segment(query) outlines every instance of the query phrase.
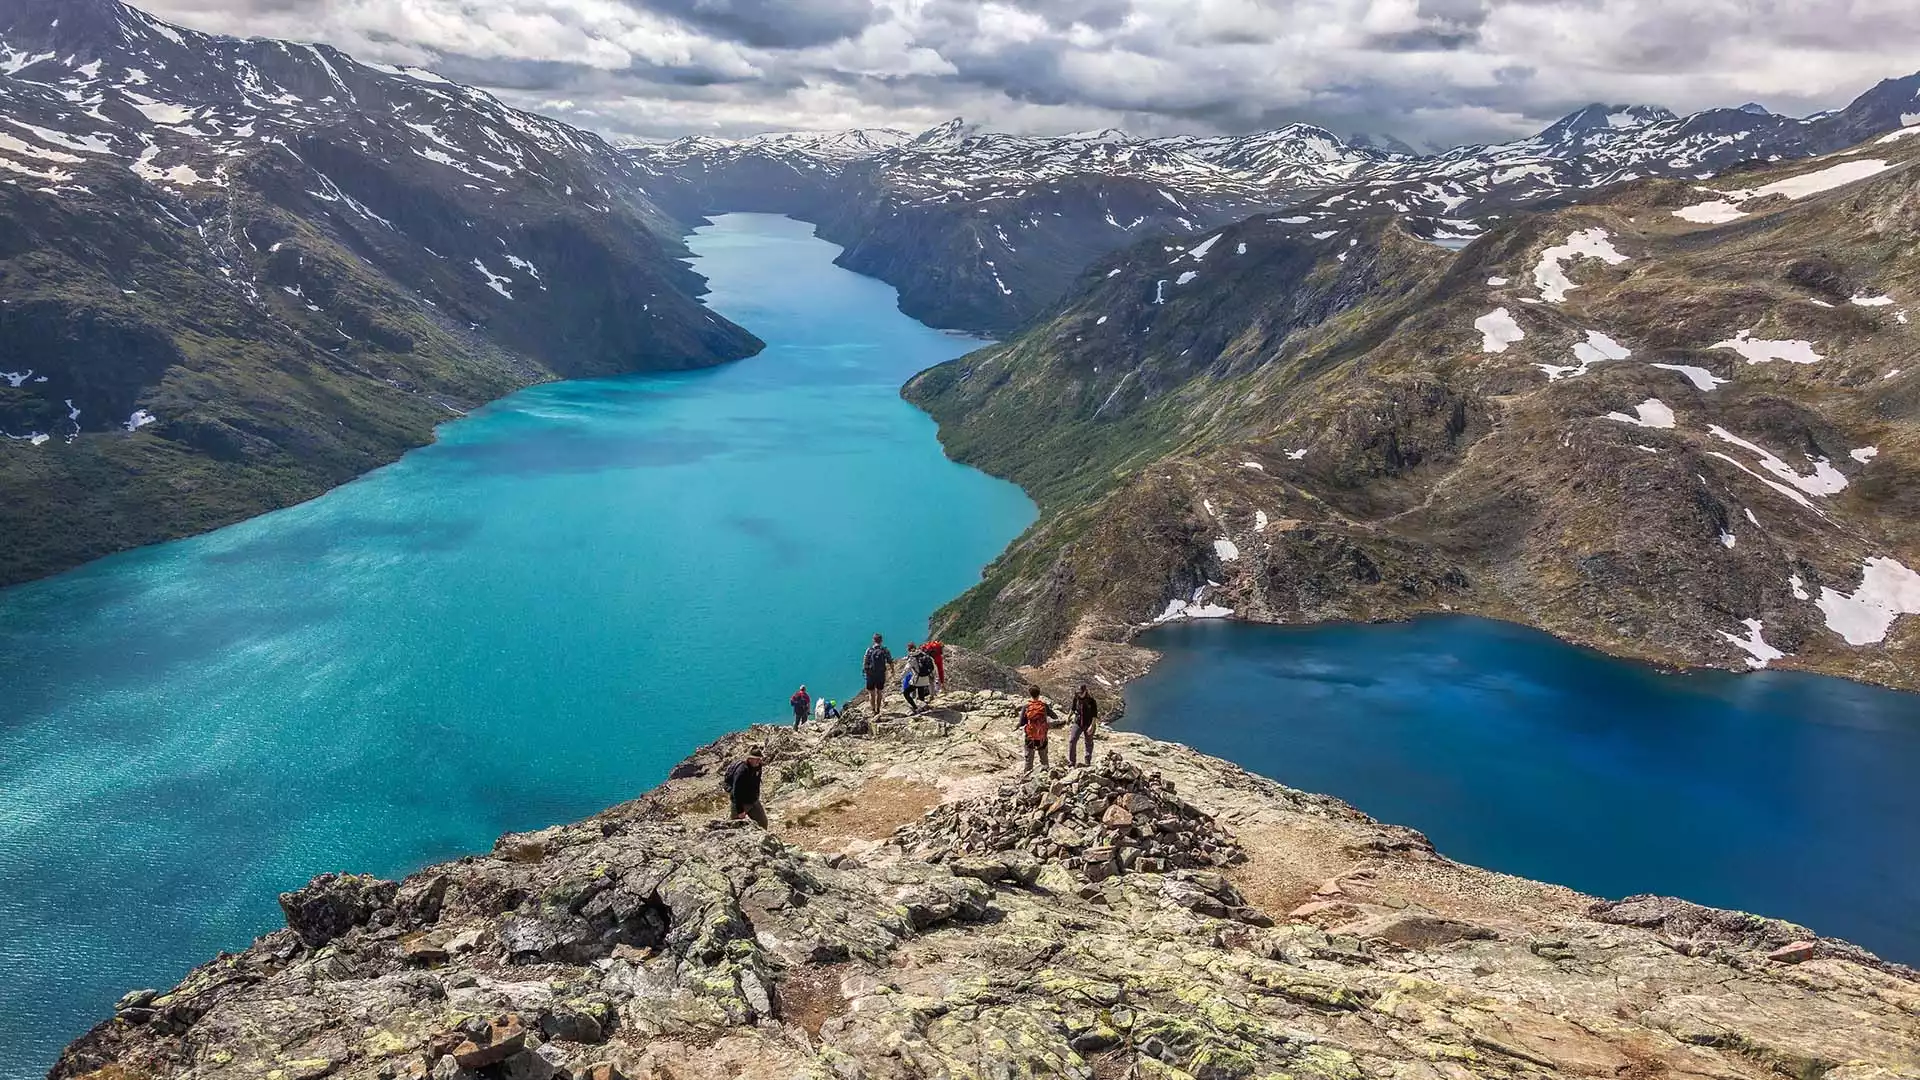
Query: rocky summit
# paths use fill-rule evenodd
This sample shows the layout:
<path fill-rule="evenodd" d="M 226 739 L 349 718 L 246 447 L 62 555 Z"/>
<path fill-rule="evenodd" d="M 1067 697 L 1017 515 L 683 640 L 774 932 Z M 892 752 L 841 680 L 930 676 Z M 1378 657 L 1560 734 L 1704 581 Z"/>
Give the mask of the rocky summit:
<path fill-rule="evenodd" d="M 138 990 L 59 1059 L 52 1080 L 423 1078 L 437 1080 L 907 1078 L 1367 1078 L 1569 1077 L 1871 1080 L 1920 1076 L 1920 975 L 1794 924 L 1647 895 L 1611 902 L 1454 863 L 1418 835 L 1170 743 L 1103 731 L 1097 765 L 1021 774 L 1016 696 L 981 688 L 947 693 L 931 712 L 743 732 L 698 750 L 657 790 L 585 821 L 501 837 L 491 852 L 428 868 L 399 882 L 330 874 L 282 897 L 287 926 L 196 970 L 171 991 Z M 719 772 L 751 742 L 765 744 L 769 831 L 725 818 Z"/>

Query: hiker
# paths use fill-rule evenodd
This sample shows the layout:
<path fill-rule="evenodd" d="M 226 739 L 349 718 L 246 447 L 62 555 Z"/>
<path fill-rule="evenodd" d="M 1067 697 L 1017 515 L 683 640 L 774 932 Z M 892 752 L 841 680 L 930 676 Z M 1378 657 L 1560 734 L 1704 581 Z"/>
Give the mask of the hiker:
<path fill-rule="evenodd" d="M 840 708 L 836 702 L 831 699 L 823 699 L 821 719 L 836 719 L 840 717 L 842 713 Z"/>
<path fill-rule="evenodd" d="M 871 714 L 876 721 L 881 717 L 882 701 L 886 686 L 888 671 L 893 659 L 891 652 L 884 646 L 881 633 L 874 633 L 871 644 L 864 654 L 862 666 L 865 679 L 865 689 Z"/>
<path fill-rule="evenodd" d="M 915 692 L 923 706 L 930 703 L 936 692 L 937 680 L 937 663 L 923 645 L 919 650 L 909 653 L 909 663 L 914 672 L 913 684 Z"/>
<path fill-rule="evenodd" d="M 937 639 L 923 643 L 922 650 L 932 659 L 935 669 L 935 688 L 937 693 L 945 693 L 946 683 L 944 665 L 944 644 Z"/>
<path fill-rule="evenodd" d="M 1081 684 L 1069 707 L 1069 713 L 1073 726 L 1070 738 L 1068 763 L 1070 767 L 1076 764 L 1076 750 L 1081 740 L 1085 739 L 1086 755 L 1085 764 L 1091 766 L 1094 762 L 1094 732 L 1099 712 L 1098 704 L 1086 684 Z"/>
<path fill-rule="evenodd" d="M 909 641 L 903 663 L 900 689 L 910 715 L 918 715 L 921 711 L 919 703 L 918 664 L 921 655 L 916 644 Z"/>
<path fill-rule="evenodd" d="M 732 820 L 751 819 L 763 828 L 769 828 L 768 821 L 761 799 L 761 790 L 763 759 L 761 746 L 749 747 L 745 758 L 729 766 L 723 776 L 725 788 L 730 798 Z"/>
<path fill-rule="evenodd" d="M 794 727 L 798 728 L 806 719 L 811 706 L 811 699 L 806 687 L 803 683 L 799 688 L 789 699 L 789 703 L 793 711 L 794 719 Z"/>
<path fill-rule="evenodd" d="M 1051 769 L 1048 753 L 1049 720 L 1057 716 L 1051 706 L 1041 699 L 1041 693 L 1037 685 L 1029 688 L 1029 699 L 1020 709 L 1017 715 L 1017 722 L 1024 732 L 1025 760 L 1023 775 L 1031 772 L 1037 754 L 1043 768 Z"/>

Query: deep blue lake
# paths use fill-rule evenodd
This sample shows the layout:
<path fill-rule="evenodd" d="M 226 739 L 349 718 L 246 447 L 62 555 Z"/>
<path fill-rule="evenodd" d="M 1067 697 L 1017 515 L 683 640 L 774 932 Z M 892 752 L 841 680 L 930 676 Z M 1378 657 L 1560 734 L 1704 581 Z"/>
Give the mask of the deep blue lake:
<path fill-rule="evenodd" d="M 1667 674 L 1577 648 L 1521 626 L 1464 617 L 1436 617 L 1395 624 L 1280 627 L 1205 622 L 1157 628 L 1141 640 L 1165 658 L 1127 692 L 1128 727 L 1212 753 L 1301 789 L 1337 795 L 1379 819 L 1420 829 L 1453 859 L 1611 897 L 1652 892 L 1789 919 L 1905 963 L 1920 964 L 1920 696 L 1793 672 Z"/>
<path fill-rule="evenodd" d="M 845 697 L 859 686 L 858 658 L 875 630 L 902 644 L 1034 518 L 1020 490 L 944 459 L 931 421 L 897 396 L 907 377 L 978 346 L 900 315 L 892 288 L 832 266 L 837 249 L 788 219 L 735 214 L 692 238 L 713 307 L 770 343 L 763 355 L 709 372 L 542 385 L 443 427 L 437 443 L 318 500 L 197 538 L 129 553 L 0 594 L 0 1038 L 0 1078 L 41 1077 L 62 1045 L 101 1018 L 127 988 L 170 986 L 191 967 L 280 924 L 276 895 L 330 869 L 398 875 L 434 860 L 486 849 L 497 834 L 581 817 L 645 791 L 692 748 L 752 720 L 780 718 L 797 683 Z"/>

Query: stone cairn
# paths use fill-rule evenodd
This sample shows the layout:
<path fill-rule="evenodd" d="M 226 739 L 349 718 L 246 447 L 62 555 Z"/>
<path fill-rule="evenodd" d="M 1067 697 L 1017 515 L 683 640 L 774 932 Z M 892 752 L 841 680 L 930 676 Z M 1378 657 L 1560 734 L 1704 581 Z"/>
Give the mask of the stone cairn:
<path fill-rule="evenodd" d="M 927 861 L 957 863 L 980 859 L 1028 857 L 1056 861 L 1091 883 L 1126 872 L 1151 873 L 1229 866 L 1245 860 L 1244 852 L 1230 834 L 1209 816 L 1178 797 L 1173 783 L 1156 772 L 1145 772 L 1111 750 L 1097 766 L 1039 772 L 1021 781 L 1002 784 L 996 795 L 935 807 L 920 820 L 897 831 L 895 841 Z"/>

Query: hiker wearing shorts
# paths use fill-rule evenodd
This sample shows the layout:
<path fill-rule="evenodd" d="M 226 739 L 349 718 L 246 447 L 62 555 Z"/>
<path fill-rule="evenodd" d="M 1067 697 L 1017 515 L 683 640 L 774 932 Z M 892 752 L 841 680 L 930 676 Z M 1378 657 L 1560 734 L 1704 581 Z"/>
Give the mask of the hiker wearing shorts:
<path fill-rule="evenodd" d="M 1031 772 L 1036 754 L 1044 770 L 1050 767 L 1048 751 L 1049 721 L 1057 716 L 1051 706 L 1042 700 L 1039 688 L 1035 686 L 1029 688 L 1029 699 L 1020 709 L 1017 716 L 1017 724 L 1023 731 L 1025 750 L 1025 763 L 1022 771 L 1023 775 Z"/>
<path fill-rule="evenodd" d="M 892 662 L 892 655 L 883 643 L 881 634 L 875 632 L 870 646 L 863 657 L 863 673 L 865 680 L 865 690 L 872 717 L 877 721 L 881 715 L 883 699 L 886 688 L 888 670 Z"/>
<path fill-rule="evenodd" d="M 790 696 L 789 703 L 793 711 L 794 721 L 794 727 L 798 728 L 807 718 L 811 703 L 811 698 L 803 683 L 794 695 Z"/>
<path fill-rule="evenodd" d="M 761 747 L 755 746 L 749 749 L 744 759 L 731 765 L 723 775 L 724 784 L 729 796 L 732 820 L 751 819 L 764 829 L 770 827 L 761 799 L 763 758 Z"/>
<path fill-rule="evenodd" d="M 1069 713 L 1073 727 L 1070 737 L 1068 763 L 1070 767 L 1076 764 L 1076 751 L 1083 738 L 1085 742 L 1085 764 L 1091 766 L 1094 762 L 1094 732 L 1097 722 L 1099 707 L 1086 684 L 1082 684 L 1070 704 Z"/>

